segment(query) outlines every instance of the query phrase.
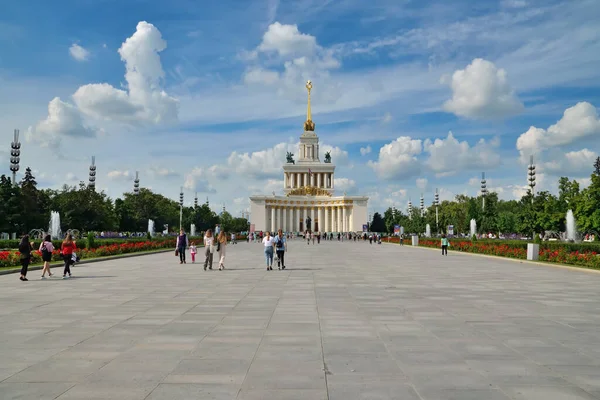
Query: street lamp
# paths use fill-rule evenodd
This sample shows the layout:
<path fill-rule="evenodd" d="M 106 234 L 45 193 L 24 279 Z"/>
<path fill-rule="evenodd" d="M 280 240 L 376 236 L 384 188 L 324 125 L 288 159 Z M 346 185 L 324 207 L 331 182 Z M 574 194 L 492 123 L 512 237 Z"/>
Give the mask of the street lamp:
<path fill-rule="evenodd" d="M 139 187 L 140 187 L 139 173 L 140 172 L 136 171 L 136 176 L 135 176 L 133 192 L 135 195 L 139 195 L 139 191 L 140 191 Z"/>
<path fill-rule="evenodd" d="M 439 193 L 437 188 L 436 188 L 434 200 L 435 209 L 436 213 L 436 227 L 438 230 L 439 233 L 439 217 L 438 213 L 439 199 Z"/>
<path fill-rule="evenodd" d="M 412 220 L 412 203 L 409 197 L 408 206 L 408 215 L 410 220 Z"/>
<path fill-rule="evenodd" d="M 198 206 L 198 196 L 196 191 L 194 201 L 194 208 L 197 208 Z"/>
<path fill-rule="evenodd" d="M 91 160 L 91 164 L 89 168 L 89 183 L 88 187 L 92 189 L 93 190 L 95 190 L 96 171 L 95 160 L 95 156 L 92 156 Z"/>
<path fill-rule="evenodd" d="M 485 210 L 485 198 L 488 192 L 486 185 L 485 173 L 483 171 L 482 173 L 481 185 L 482 205 L 482 210 Z"/>
<path fill-rule="evenodd" d="M 14 139 L 11 144 L 11 148 L 10 169 L 12 171 L 12 175 L 13 185 L 17 186 L 16 177 L 16 173 L 19 169 L 20 157 L 20 150 L 21 144 L 19 141 L 19 130 L 15 128 L 14 133 Z"/>
<path fill-rule="evenodd" d="M 423 194 L 421 194 L 420 201 L 420 209 L 421 217 L 423 217 L 425 213 L 424 200 Z"/>
<path fill-rule="evenodd" d="M 531 155 L 530 158 L 530 163 L 528 167 L 528 185 L 530 189 L 532 196 L 532 203 L 533 205 L 534 194 L 534 190 L 536 183 L 536 179 L 535 174 L 536 176 L 534 161 L 533 155 Z"/>
<path fill-rule="evenodd" d="M 182 228 L 182 220 L 183 206 L 184 200 L 183 187 L 181 187 L 180 190 L 180 227 L 180 231 Z"/>

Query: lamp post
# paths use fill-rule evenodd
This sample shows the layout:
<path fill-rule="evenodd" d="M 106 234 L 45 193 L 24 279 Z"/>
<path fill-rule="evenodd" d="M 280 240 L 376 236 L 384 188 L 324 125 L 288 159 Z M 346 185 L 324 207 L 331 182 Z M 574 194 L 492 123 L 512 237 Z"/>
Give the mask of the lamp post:
<path fill-rule="evenodd" d="M 133 191 L 134 195 L 139 195 L 140 187 L 139 173 L 137 170 L 136 173 L 134 182 L 134 186 Z"/>
<path fill-rule="evenodd" d="M 183 205 L 184 201 L 183 187 L 181 187 L 180 190 L 180 226 L 180 230 L 181 230 L 183 225 L 182 224 Z"/>
<path fill-rule="evenodd" d="M 482 210 L 485 210 L 485 198 L 488 192 L 486 184 L 485 173 L 486 172 L 482 172 L 481 186 L 482 204 Z"/>
<path fill-rule="evenodd" d="M 194 208 L 197 208 L 198 206 L 198 196 L 196 191 L 194 201 Z"/>
<path fill-rule="evenodd" d="M 530 188 L 532 196 L 532 203 L 533 205 L 534 194 L 534 190 L 536 183 L 536 179 L 535 175 L 536 175 L 535 169 L 534 158 L 532 154 L 530 157 L 530 163 L 528 167 L 528 185 Z"/>
<path fill-rule="evenodd" d="M 408 215 L 410 220 L 412 220 L 412 203 L 409 197 L 408 206 Z"/>
<path fill-rule="evenodd" d="M 89 182 L 88 187 L 92 189 L 92 190 L 96 190 L 95 189 L 96 182 L 95 184 L 96 176 L 95 156 L 92 156 L 91 160 L 91 164 L 89 168 Z"/>
<path fill-rule="evenodd" d="M 423 217 L 425 213 L 424 200 L 423 194 L 421 194 L 420 201 L 420 209 L 421 217 Z"/>
<path fill-rule="evenodd" d="M 21 144 L 19 141 L 19 130 L 15 128 L 14 133 L 14 139 L 11 145 L 10 171 L 12 171 L 12 180 L 13 185 L 17 186 L 16 178 L 16 174 L 19 169 L 20 157 L 20 150 Z"/>
<path fill-rule="evenodd" d="M 439 193 L 437 188 L 436 188 L 434 200 L 435 209 L 436 213 L 436 227 L 439 233 L 439 217 L 438 213 L 439 201 Z"/>

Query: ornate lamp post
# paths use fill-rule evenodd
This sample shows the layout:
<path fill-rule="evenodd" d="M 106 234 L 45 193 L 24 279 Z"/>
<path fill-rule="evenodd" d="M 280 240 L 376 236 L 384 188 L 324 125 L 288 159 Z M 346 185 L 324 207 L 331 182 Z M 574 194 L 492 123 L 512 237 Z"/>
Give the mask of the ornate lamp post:
<path fill-rule="evenodd" d="M 482 205 L 482 210 L 485 210 L 485 198 L 488 193 L 488 191 L 486 185 L 485 173 L 483 171 L 482 174 L 481 185 Z"/>
<path fill-rule="evenodd" d="M 180 190 L 180 225 L 180 229 L 182 229 L 182 220 L 183 206 L 184 200 L 183 187 L 181 187 Z"/>
<path fill-rule="evenodd" d="M 408 215 L 410 220 L 412 220 L 412 209 L 413 209 L 411 200 L 410 199 L 409 197 L 408 206 Z"/>
<path fill-rule="evenodd" d="M 195 193 L 194 204 L 194 208 L 197 208 L 198 206 L 198 199 L 197 192 Z"/>
<path fill-rule="evenodd" d="M 530 189 L 532 196 L 532 203 L 533 205 L 534 195 L 534 190 L 536 183 L 536 179 L 535 174 L 536 176 L 534 161 L 533 155 L 531 155 L 530 158 L 530 163 L 528 167 L 528 185 Z"/>
<path fill-rule="evenodd" d="M 140 172 L 136 171 L 136 176 L 135 176 L 133 192 L 135 195 L 139 195 L 140 188 L 138 187 L 140 186 L 139 173 Z"/>
<path fill-rule="evenodd" d="M 424 200 L 423 194 L 421 194 L 420 201 L 420 209 L 421 217 L 423 217 L 425 213 Z"/>
<path fill-rule="evenodd" d="M 92 189 L 93 190 L 95 190 L 96 171 L 95 160 L 95 156 L 92 156 L 90 168 L 89 166 L 89 183 L 88 187 Z"/>
<path fill-rule="evenodd" d="M 436 213 L 436 227 L 438 230 L 439 232 L 439 217 L 438 213 L 439 201 L 439 193 L 437 188 L 436 188 L 434 200 L 435 209 Z"/>
<path fill-rule="evenodd" d="M 13 185 L 17 186 L 16 178 L 16 174 L 19 169 L 20 157 L 20 150 L 21 144 L 19 141 L 19 130 L 15 128 L 14 133 L 14 139 L 11 145 L 10 171 L 12 171 L 12 181 Z"/>

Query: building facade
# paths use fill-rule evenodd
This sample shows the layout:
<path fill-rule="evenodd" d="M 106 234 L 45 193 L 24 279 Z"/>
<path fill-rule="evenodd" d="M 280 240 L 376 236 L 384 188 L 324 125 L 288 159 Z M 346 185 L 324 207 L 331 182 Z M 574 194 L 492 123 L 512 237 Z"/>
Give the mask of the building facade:
<path fill-rule="evenodd" d="M 332 162 L 330 154 L 326 153 L 322 162 L 320 158 L 319 138 L 315 132 L 315 125 L 312 120 L 310 98 L 312 83 L 308 81 L 306 87 L 308 91 L 307 119 L 304 124 L 304 132 L 300 137 L 297 162 L 293 158 L 293 154 L 287 153 L 287 161 L 283 168 L 284 182 L 282 196 L 274 194 L 270 196 L 261 195 L 251 196 L 251 223 L 256 231 L 276 231 L 281 228 L 284 232 L 303 232 L 308 230 L 316 232 L 363 232 L 363 226 L 368 223 L 367 207 L 368 203 L 368 196 L 334 196 L 334 180 L 335 166 Z"/>

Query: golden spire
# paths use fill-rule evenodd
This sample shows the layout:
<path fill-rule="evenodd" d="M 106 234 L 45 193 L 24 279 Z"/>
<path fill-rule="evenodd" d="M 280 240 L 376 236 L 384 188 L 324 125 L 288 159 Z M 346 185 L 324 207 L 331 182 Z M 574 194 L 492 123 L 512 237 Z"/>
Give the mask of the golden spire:
<path fill-rule="evenodd" d="M 309 79 L 306 84 L 306 87 L 308 91 L 308 95 L 307 114 L 307 119 L 304 124 L 304 130 L 307 131 L 314 131 L 315 127 L 315 125 L 312 120 L 311 112 L 310 95 L 312 87 L 312 83 Z"/>

